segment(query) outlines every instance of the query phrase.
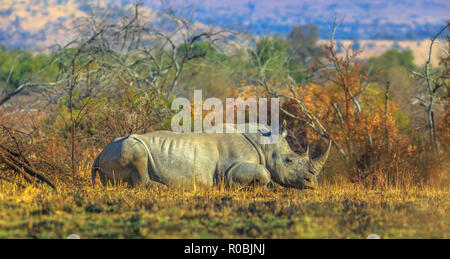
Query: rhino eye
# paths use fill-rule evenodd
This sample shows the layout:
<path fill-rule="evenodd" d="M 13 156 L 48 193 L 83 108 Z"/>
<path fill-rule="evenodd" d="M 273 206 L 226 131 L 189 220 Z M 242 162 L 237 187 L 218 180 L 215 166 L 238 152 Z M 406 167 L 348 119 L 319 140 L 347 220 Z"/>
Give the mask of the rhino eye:
<path fill-rule="evenodd" d="M 286 158 L 285 161 L 285 163 L 290 163 L 293 161 L 289 158 Z"/>

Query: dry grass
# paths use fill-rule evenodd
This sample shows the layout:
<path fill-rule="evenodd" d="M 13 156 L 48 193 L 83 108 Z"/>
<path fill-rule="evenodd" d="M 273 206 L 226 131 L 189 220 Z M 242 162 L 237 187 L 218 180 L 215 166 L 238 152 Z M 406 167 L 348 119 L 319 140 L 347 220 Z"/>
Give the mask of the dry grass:
<path fill-rule="evenodd" d="M 159 187 L 149 189 L 139 188 L 129 188 L 122 186 L 104 188 L 87 184 L 88 173 L 84 172 L 81 177 L 87 182 L 82 185 L 67 185 L 57 181 L 58 193 L 45 186 L 19 188 L 16 184 L 0 180 L 0 238 L 64 238 L 73 232 L 84 238 L 365 238 L 373 232 L 384 238 L 450 238 L 450 199 L 448 187 L 433 187 L 429 185 L 393 187 L 386 187 L 374 190 L 336 178 L 322 182 L 318 189 L 306 191 L 280 188 L 274 192 L 261 188 L 250 188 L 227 190 L 216 188 L 192 191 L 180 191 Z"/>

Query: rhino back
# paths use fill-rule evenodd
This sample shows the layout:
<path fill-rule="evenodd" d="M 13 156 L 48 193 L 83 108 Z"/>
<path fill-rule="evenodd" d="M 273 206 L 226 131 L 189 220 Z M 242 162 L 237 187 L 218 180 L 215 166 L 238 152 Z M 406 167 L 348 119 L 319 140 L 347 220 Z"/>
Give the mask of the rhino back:
<path fill-rule="evenodd" d="M 159 131 L 146 134 L 140 136 L 147 144 L 155 164 L 155 170 L 150 171 L 150 177 L 159 182 L 167 184 L 182 185 L 190 185 L 194 183 L 202 185 L 212 186 L 216 177 L 237 162 L 248 162 L 259 163 L 259 158 L 257 152 L 251 144 L 243 138 L 241 134 L 213 134 L 199 133 L 179 134 L 167 131 Z"/>

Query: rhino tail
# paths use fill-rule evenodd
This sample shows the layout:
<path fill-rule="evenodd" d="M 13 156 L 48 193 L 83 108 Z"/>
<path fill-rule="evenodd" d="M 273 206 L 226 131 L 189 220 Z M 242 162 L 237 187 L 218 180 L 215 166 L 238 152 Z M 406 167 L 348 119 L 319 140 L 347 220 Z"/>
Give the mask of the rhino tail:
<path fill-rule="evenodd" d="M 99 161 L 100 155 L 98 155 L 94 161 L 92 166 L 91 173 L 91 177 L 93 187 L 95 184 L 96 176 L 98 171 L 100 177 L 101 179 L 101 173 L 99 165 Z"/>

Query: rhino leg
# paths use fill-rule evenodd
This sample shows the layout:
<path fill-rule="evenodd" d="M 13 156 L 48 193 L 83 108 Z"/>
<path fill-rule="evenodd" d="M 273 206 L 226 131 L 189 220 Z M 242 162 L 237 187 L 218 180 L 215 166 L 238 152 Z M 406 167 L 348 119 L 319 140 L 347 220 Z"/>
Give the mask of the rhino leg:
<path fill-rule="evenodd" d="M 249 163 L 243 163 L 233 168 L 228 172 L 227 179 L 229 186 L 233 185 L 237 185 L 246 186 L 252 184 L 258 184 L 266 186 L 271 182 L 270 172 L 263 166 L 259 164 Z"/>
<path fill-rule="evenodd" d="M 103 186 L 106 187 L 107 187 L 108 181 L 107 177 L 103 171 L 100 170 L 98 171 L 99 173 L 100 180 Z"/>
<path fill-rule="evenodd" d="M 134 171 L 131 175 L 131 181 L 133 186 L 139 185 L 143 185 L 147 186 L 150 185 L 150 178 L 148 172 L 147 157 L 143 157 L 141 158 L 136 160 L 132 162 L 132 164 L 135 170 Z"/>

